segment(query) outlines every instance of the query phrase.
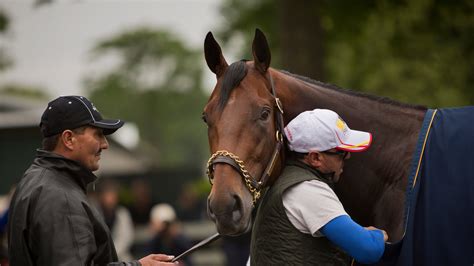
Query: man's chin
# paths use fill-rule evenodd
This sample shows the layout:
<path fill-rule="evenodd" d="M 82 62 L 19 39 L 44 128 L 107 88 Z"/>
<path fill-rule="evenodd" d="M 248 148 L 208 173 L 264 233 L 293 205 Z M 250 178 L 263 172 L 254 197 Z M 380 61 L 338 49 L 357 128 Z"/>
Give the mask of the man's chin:
<path fill-rule="evenodd" d="M 96 165 L 89 168 L 89 170 L 93 172 L 97 171 L 99 168 L 99 167 L 100 166 Z"/>

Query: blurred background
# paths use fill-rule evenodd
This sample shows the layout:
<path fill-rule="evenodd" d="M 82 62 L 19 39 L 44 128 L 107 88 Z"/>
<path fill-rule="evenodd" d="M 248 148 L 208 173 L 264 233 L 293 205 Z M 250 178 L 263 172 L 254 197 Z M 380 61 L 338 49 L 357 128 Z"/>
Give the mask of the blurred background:
<path fill-rule="evenodd" d="M 40 147 L 39 118 L 48 101 L 61 95 L 80 94 L 91 99 L 105 117 L 123 118 L 128 124 L 110 138 L 110 150 L 103 155 L 95 189 L 91 188 L 91 198 L 102 211 L 111 230 L 122 258 L 138 258 L 146 253 L 159 251 L 175 254 L 213 233 L 215 227 L 207 218 L 205 202 L 210 187 L 203 171 L 209 154 L 206 128 L 199 118 L 216 79 L 205 65 L 203 43 L 207 31 L 212 31 L 220 44 L 229 63 L 243 58 L 251 59 L 251 43 L 255 29 L 260 28 L 267 36 L 272 53 L 272 67 L 285 70 L 348 89 L 358 90 L 404 102 L 435 107 L 474 105 L 474 90 L 470 87 L 474 80 L 474 2 L 469 0 L 354 1 L 332 0 L 152 0 L 0 0 L 0 196 L 0 234 L 4 234 L 3 226 L 10 193 L 35 156 L 35 149 Z M 242 265 L 248 253 L 248 235 L 237 239 L 224 239 L 192 255 L 185 265 Z M 0 264 L 5 265 L 4 240 Z"/>

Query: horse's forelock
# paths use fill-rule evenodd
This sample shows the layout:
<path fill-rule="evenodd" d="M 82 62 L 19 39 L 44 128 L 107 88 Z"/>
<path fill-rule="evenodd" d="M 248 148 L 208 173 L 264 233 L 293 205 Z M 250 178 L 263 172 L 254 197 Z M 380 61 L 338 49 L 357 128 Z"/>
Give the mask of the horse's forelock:
<path fill-rule="evenodd" d="M 227 69 L 223 77 L 222 86 L 220 92 L 218 104 L 219 109 L 222 110 L 227 102 L 229 97 L 232 90 L 239 85 L 239 84 L 247 74 L 246 60 L 236 62 L 232 63 Z"/>

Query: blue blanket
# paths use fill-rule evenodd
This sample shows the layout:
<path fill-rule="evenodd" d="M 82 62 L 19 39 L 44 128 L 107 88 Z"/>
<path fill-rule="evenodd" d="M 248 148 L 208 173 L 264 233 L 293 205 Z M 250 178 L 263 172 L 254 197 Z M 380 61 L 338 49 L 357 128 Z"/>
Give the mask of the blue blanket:
<path fill-rule="evenodd" d="M 405 218 L 405 235 L 400 242 L 386 245 L 386 251 L 379 265 L 427 265 L 434 266 L 457 265 L 474 266 L 474 107 L 465 107 L 427 111 L 413 160 L 407 195 Z"/>

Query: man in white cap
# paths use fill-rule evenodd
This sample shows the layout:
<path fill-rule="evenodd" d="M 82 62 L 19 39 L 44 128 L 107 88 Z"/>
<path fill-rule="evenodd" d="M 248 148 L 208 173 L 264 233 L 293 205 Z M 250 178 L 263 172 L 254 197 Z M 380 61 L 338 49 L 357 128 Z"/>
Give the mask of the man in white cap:
<path fill-rule="evenodd" d="M 151 253 L 160 252 L 164 252 L 170 254 L 181 254 L 192 247 L 192 242 L 183 231 L 179 220 L 174 209 L 170 204 L 164 203 L 156 204 L 151 210 L 150 215 L 150 229 L 151 239 L 147 246 L 146 250 Z M 184 258 L 180 261 L 180 265 L 192 266 L 193 264 L 192 260 L 189 256 Z"/>
<path fill-rule="evenodd" d="M 370 146 L 372 138 L 370 133 L 350 129 L 344 121 L 334 111 L 323 109 L 302 112 L 286 126 L 285 131 L 291 156 L 282 174 L 267 192 L 258 209 L 253 228 L 251 250 L 251 265 L 347 265 L 349 261 L 348 255 L 361 263 L 374 263 L 380 259 L 384 251 L 384 244 L 388 237 L 385 231 L 372 227 L 364 228 L 353 221 L 346 212 L 331 186 L 338 181 L 343 170 L 344 160 L 349 159 L 352 152 L 362 152 Z"/>

